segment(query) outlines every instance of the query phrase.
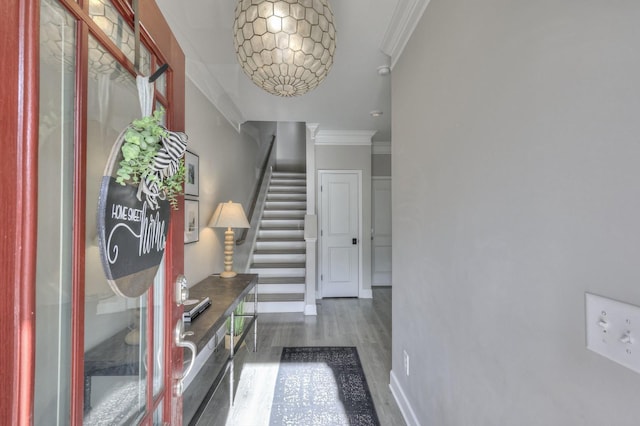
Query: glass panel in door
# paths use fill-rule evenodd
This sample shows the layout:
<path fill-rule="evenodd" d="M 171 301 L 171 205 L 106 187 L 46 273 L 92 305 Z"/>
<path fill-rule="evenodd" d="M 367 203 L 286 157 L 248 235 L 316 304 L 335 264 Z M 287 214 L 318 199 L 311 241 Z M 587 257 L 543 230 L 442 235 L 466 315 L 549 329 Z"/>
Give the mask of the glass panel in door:
<path fill-rule="evenodd" d="M 130 62 L 134 64 L 135 56 L 135 41 L 134 30 L 126 24 L 116 8 L 112 5 L 111 0 L 89 0 L 89 14 L 92 19 L 125 55 Z M 140 73 L 144 75 L 150 75 L 151 56 L 148 50 L 141 44 L 140 47 Z"/>
<path fill-rule="evenodd" d="M 154 282 L 153 303 L 153 328 L 154 332 L 153 347 L 153 358 L 154 362 L 153 375 L 153 396 L 155 399 L 164 388 L 164 342 L 165 332 L 164 334 L 165 304 L 165 278 L 164 273 L 160 272 L 165 270 L 165 261 L 160 263 L 159 271 L 156 275 Z"/>
<path fill-rule="evenodd" d="M 55 0 L 42 0 L 40 4 L 40 107 L 39 130 L 37 270 L 36 274 L 36 356 L 33 425 L 70 425 L 71 377 L 71 346 L 72 256 L 74 147 L 75 49 L 76 40 L 75 21 Z"/>
<path fill-rule="evenodd" d="M 133 120 L 140 117 L 140 112 L 135 79 L 91 36 L 89 42 L 89 65 L 87 111 L 86 239 L 85 266 L 85 406 L 84 423 L 113 425 L 135 423 L 145 412 L 147 401 L 147 293 L 137 298 L 122 297 L 114 293 L 106 280 L 99 254 L 96 225 L 97 203 L 103 174 L 113 146 L 122 130 Z"/>

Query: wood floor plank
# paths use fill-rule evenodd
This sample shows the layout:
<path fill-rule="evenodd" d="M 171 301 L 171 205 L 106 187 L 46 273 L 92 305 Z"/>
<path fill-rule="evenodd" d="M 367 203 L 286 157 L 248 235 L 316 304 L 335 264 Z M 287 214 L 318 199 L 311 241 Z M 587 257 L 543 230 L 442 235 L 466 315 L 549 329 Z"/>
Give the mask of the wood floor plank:
<path fill-rule="evenodd" d="M 305 316 L 299 313 L 287 314 L 260 314 L 258 324 L 258 352 L 252 352 L 252 342 L 240 350 L 236 357 L 234 371 L 237 383 L 234 406 L 229 410 L 229 380 L 225 380 L 206 409 L 198 425 L 203 426 L 268 426 L 282 347 L 289 346 L 353 346 L 357 347 L 378 415 L 382 425 L 403 426 L 405 422 L 389 389 L 389 374 L 391 367 L 391 287 L 374 287 L 372 299 L 323 299 L 318 302 L 318 316 Z"/>

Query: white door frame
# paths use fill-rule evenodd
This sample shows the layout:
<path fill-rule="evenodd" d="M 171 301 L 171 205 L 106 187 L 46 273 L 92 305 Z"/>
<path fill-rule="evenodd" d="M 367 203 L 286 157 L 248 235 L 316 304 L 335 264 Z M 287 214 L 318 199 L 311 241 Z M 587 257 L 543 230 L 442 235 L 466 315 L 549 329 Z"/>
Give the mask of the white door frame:
<path fill-rule="evenodd" d="M 322 211 L 322 203 L 321 186 L 323 174 L 357 174 L 358 190 L 358 232 L 358 298 L 365 298 L 363 286 L 363 247 L 362 243 L 363 227 L 363 203 L 362 170 L 356 169 L 351 170 L 347 169 L 334 170 L 330 169 L 319 169 L 318 174 L 316 193 L 318 195 L 317 199 L 318 223 L 321 227 L 323 222 Z M 316 278 L 318 283 L 318 298 L 323 298 L 323 282 L 320 278 L 324 265 L 324 259 L 322 258 L 324 239 L 322 235 L 319 235 L 318 265 Z"/>

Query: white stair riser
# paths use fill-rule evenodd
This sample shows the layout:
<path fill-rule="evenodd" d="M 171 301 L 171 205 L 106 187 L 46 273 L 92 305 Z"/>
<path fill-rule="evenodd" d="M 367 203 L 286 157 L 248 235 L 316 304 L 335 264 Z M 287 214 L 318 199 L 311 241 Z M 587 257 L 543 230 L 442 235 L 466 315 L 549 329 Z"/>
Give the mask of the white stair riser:
<path fill-rule="evenodd" d="M 272 173 L 272 177 L 279 178 L 292 178 L 305 179 L 306 177 L 306 173 L 300 172 L 292 172 L 276 171 Z"/>
<path fill-rule="evenodd" d="M 286 193 L 267 193 L 267 201 L 302 201 L 306 202 L 306 194 Z"/>
<path fill-rule="evenodd" d="M 256 243 L 256 250 L 266 250 L 289 249 L 305 249 L 306 245 L 305 241 L 262 241 L 258 240 Z"/>
<path fill-rule="evenodd" d="M 270 277 L 305 277 L 305 268 L 250 268 L 250 273 L 256 273 L 265 278 Z"/>
<path fill-rule="evenodd" d="M 276 186 L 270 186 L 268 190 L 268 194 L 274 193 L 281 194 L 297 194 L 295 195 L 306 194 L 306 186 L 302 186 L 300 185 L 296 186 L 288 185 L 278 185 Z"/>
<path fill-rule="evenodd" d="M 267 218 L 276 217 L 280 218 L 284 217 L 298 219 L 304 219 L 305 213 L 306 215 L 306 210 L 285 210 L 274 209 L 270 210 L 264 210 L 262 218 Z"/>
<path fill-rule="evenodd" d="M 272 229 L 274 230 L 266 229 L 262 229 L 258 231 L 258 238 L 261 239 L 265 238 L 272 239 L 304 239 L 304 230 L 292 230 Z"/>
<path fill-rule="evenodd" d="M 269 186 L 287 185 L 296 186 L 302 186 L 306 185 L 306 179 L 302 179 L 282 177 L 272 177 L 271 181 Z"/>
<path fill-rule="evenodd" d="M 304 229 L 304 220 L 295 218 L 285 219 L 275 219 L 263 218 L 260 223 L 260 229 L 278 227 L 288 227 L 300 229 Z"/>
<path fill-rule="evenodd" d="M 258 284 L 258 294 L 263 294 L 286 293 L 305 293 L 305 284 Z"/>
<path fill-rule="evenodd" d="M 265 210 L 300 210 L 305 211 L 306 207 L 306 201 L 268 201 L 268 199 L 265 203 Z"/>
<path fill-rule="evenodd" d="M 264 254 L 254 253 L 252 259 L 253 257 L 253 263 L 304 263 L 306 260 L 306 254 L 290 254 L 274 253 Z"/>
<path fill-rule="evenodd" d="M 268 193 L 290 192 L 299 193 L 306 193 L 307 186 L 305 182 L 296 183 L 288 182 L 281 182 L 279 183 L 271 183 L 268 188 Z"/>

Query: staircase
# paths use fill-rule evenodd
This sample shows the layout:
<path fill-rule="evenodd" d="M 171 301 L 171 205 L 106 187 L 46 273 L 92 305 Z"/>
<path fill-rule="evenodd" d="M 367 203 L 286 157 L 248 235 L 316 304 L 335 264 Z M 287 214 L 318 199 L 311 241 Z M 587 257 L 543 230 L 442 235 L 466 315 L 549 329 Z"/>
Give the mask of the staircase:
<path fill-rule="evenodd" d="M 281 172 L 273 172 L 269 185 L 263 213 L 252 258 L 250 272 L 259 274 L 258 287 L 259 312 L 304 312 L 306 250 L 304 236 L 304 219 L 306 212 L 306 177 L 304 173 Z"/>

